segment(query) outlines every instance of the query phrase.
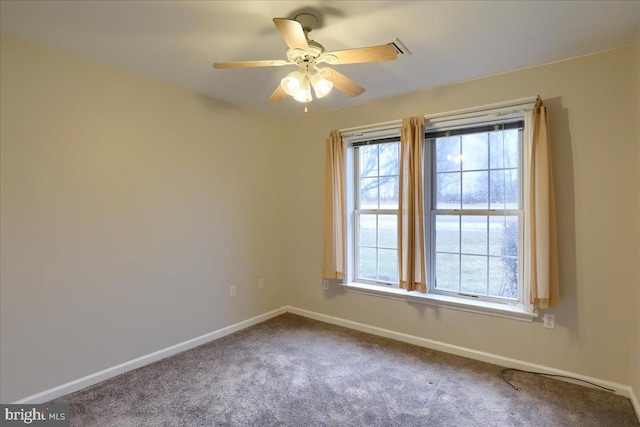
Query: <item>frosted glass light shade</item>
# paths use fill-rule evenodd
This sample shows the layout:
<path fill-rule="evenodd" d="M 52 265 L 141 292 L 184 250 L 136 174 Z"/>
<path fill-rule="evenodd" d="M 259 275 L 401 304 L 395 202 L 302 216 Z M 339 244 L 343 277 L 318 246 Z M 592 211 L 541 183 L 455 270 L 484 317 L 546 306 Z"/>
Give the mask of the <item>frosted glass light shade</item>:
<path fill-rule="evenodd" d="M 290 72 L 286 77 L 281 80 L 281 87 L 288 95 L 296 97 L 295 96 L 297 92 L 304 87 L 305 76 L 302 73 L 298 71 Z"/>
<path fill-rule="evenodd" d="M 310 86 L 308 81 L 306 81 L 300 88 L 296 90 L 296 92 L 292 95 L 295 100 L 299 102 L 308 102 L 312 101 L 311 86 Z"/>
<path fill-rule="evenodd" d="M 319 74 L 314 74 L 310 79 L 311 83 L 313 87 L 317 98 L 321 98 L 327 95 L 331 90 L 333 86 L 332 82 L 324 78 Z"/>

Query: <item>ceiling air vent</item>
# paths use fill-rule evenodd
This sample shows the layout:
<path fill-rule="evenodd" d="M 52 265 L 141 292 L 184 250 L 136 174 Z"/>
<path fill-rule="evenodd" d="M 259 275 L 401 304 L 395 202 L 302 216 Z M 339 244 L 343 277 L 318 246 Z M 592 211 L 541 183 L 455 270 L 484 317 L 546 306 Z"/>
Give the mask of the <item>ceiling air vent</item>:
<path fill-rule="evenodd" d="M 403 43 L 399 38 L 396 38 L 395 40 L 387 44 L 391 45 L 395 48 L 399 55 L 412 55 L 412 53 Z"/>

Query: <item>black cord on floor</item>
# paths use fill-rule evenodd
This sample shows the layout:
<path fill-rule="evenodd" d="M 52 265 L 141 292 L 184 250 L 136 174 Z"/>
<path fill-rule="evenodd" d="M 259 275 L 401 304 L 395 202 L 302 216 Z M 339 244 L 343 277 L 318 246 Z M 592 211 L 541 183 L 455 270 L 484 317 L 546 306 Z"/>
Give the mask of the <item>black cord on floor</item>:
<path fill-rule="evenodd" d="M 505 378 L 504 374 L 508 371 L 512 371 L 531 374 L 544 376 L 558 378 L 564 378 L 585 383 L 604 390 L 611 392 L 615 392 L 615 390 L 600 385 L 595 383 L 580 379 L 568 376 L 563 375 L 551 374 L 539 372 L 528 371 L 512 368 L 504 368 L 500 374 L 502 379 L 513 388 L 517 391 L 521 390 Z"/>

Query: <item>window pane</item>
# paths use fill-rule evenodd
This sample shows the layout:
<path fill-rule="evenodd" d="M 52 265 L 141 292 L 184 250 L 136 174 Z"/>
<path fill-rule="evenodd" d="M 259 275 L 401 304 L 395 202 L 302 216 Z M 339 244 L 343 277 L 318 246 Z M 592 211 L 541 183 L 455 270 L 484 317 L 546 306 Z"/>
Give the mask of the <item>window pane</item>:
<path fill-rule="evenodd" d="M 359 154 L 359 165 L 360 177 L 378 176 L 378 145 L 373 145 L 371 146 L 362 146 L 358 148 Z"/>
<path fill-rule="evenodd" d="M 490 271 L 489 278 L 490 282 L 489 287 L 489 296 L 512 298 L 517 298 L 518 289 L 517 284 L 517 271 L 518 267 L 517 262 L 517 258 L 507 257 L 490 257 L 489 262 L 489 267 Z"/>
<path fill-rule="evenodd" d="M 499 131 L 490 133 L 490 168 L 518 168 L 519 148 L 519 131 L 516 129 L 509 129 L 511 130 Z"/>
<path fill-rule="evenodd" d="M 379 145 L 379 153 L 380 159 L 379 158 L 380 176 L 395 175 L 399 174 L 399 143 L 387 143 Z"/>
<path fill-rule="evenodd" d="M 505 162 L 504 167 L 509 168 L 518 168 L 519 164 L 519 137 L 520 131 L 516 129 L 512 129 L 503 131 L 504 138 L 505 156 Z"/>
<path fill-rule="evenodd" d="M 505 168 L 505 158 L 507 157 L 506 148 L 504 144 L 503 132 L 500 131 L 496 132 L 489 132 L 490 144 L 490 168 L 494 169 L 501 168 Z"/>
<path fill-rule="evenodd" d="M 488 172 L 462 172 L 462 209 L 488 209 Z"/>
<path fill-rule="evenodd" d="M 518 209 L 519 205 L 518 176 L 517 170 L 511 169 L 504 170 L 494 170 L 490 171 L 490 199 L 491 209 Z"/>
<path fill-rule="evenodd" d="M 398 283 L 398 254 L 396 250 L 384 249 L 378 249 L 378 267 L 379 265 L 378 279 L 381 281 Z"/>
<path fill-rule="evenodd" d="M 487 216 L 462 216 L 461 219 L 462 235 L 461 239 L 462 249 L 462 253 L 469 254 L 476 254 L 483 255 L 487 254 L 487 226 Z"/>
<path fill-rule="evenodd" d="M 397 249 L 397 226 L 398 220 L 397 215 L 378 215 L 378 247 Z"/>
<path fill-rule="evenodd" d="M 377 227 L 376 220 L 376 215 L 363 215 L 365 214 L 359 216 L 359 246 L 365 246 L 376 247 L 376 231 Z"/>
<path fill-rule="evenodd" d="M 440 172 L 451 171 L 459 171 L 460 169 L 462 157 L 461 158 L 460 138 L 458 135 L 453 137 L 437 138 L 435 142 L 435 146 L 437 170 Z"/>
<path fill-rule="evenodd" d="M 490 234 L 489 254 L 496 256 L 512 256 L 517 257 L 518 243 L 518 218 L 515 216 L 492 216 L 489 223 L 490 231 L 489 236 Z"/>
<path fill-rule="evenodd" d="M 399 190 L 398 185 L 398 177 L 379 177 L 380 183 L 379 191 L 380 199 L 380 209 L 398 209 Z"/>
<path fill-rule="evenodd" d="M 460 235 L 460 217 L 451 215 L 438 215 L 436 218 L 436 237 L 435 235 L 436 243 L 436 252 L 452 252 L 457 253 L 460 249 L 459 241 Z"/>
<path fill-rule="evenodd" d="M 439 173 L 437 176 L 437 188 L 436 203 L 438 209 L 461 209 L 461 179 L 459 173 Z"/>
<path fill-rule="evenodd" d="M 459 270 L 460 266 L 459 261 L 459 255 L 436 253 L 436 276 L 435 281 L 436 285 L 436 289 L 452 291 L 457 292 L 459 289 Z"/>
<path fill-rule="evenodd" d="M 461 291 L 471 293 L 485 295 L 487 294 L 487 257 L 483 256 L 463 255 L 461 257 Z"/>
<path fill-rule="evenodd" d="M 517 169 L 510 169 L 505 171 L 505 209 L 519 209 L 519 175 Z"/>
<path fill-rule="evenodd" d="M 359 250 L 359 268 L 358 277 L 367 279 L 376 280 L 377 276 L 377 259 L 376 252 L 377 252 L 375 248 L 365 248 L 361 247 Z"/>
<path fill-rule="evenodd" d="M 489 218 L 489 254 L 495 256 L 499 256 L 503 255 L 504 246 L 506 242 L 505 238 L 506 216 L 493 216 Z"/>
<path fill-rule="evenodd" d="M 507 185 L 506 183 L 505 170 L 491 170 L 490 173 L 490 194 L 489 198 L 490 202 L 490 209 L 505 209 L 505 189 Z"/>
<path fill-rule="evenodd" d="M 488 133 L 480 133 L 476 134 L 462 135 L 462 170 L 484 170 L 488 169 Z"/>
<path fill-rule="evenodd" d="M 359 205 L 360 209 L 378 209 L 378 178 L 361 178 L 360 181 L 360 186 Z"/>

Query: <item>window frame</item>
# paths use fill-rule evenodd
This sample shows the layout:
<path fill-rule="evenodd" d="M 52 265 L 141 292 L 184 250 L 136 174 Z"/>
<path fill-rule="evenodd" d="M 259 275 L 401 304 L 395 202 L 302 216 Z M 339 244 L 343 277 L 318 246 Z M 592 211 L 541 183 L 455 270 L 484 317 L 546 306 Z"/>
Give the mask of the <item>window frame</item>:
<path fill-rule="evenodd" d="M 428 305 L 522 321 L 531 322 L 538 317 L 538 313 L 529 301 L 530 284 L 527 279 L 526 249 L 529 243 L 525 230 L 528 225 L 529 174 L 528 169 L 531 148 L 532 114 L 536 97 L 531 97 L 501 103 L 425 116 L 427 132 L 446 128 L 467 127 L 499 121 L 523 120 L 525 124 L 522 134 L 519 159 L 520 179 L 520 208 L 523 212 L 519 228 L 519 248 L 518 252 L 519 272 L 520 301 L 510 301 L 501 300 L 497 302 L 470 297 L 446 295 L 431 291 L 432 269 L 431 261 L 434 252 L 431 228 L 431 196 L 432 169 L 431 164 L 431 147 L 426 144 L 424 152 L 424 161 L 429 162 L 425 168 L 424 194 L 425 206 L 425 252 L 427 271 L 427 292 L 409 291 L 399 288 L 356 280 L 355 263 L 356 236 L 354 202 L 356 191 L 354 169 L 354 156 L 353 143 L 368 140 L 399 137 L 403 121 L 398 120 L 340 130 L 343 140 L 343 150 L 345 162 L 345 178 L 347 242 L 346 274 L 342 284 L 345 291 L 403 301 Z"/>
<path fill-rule="evenodd" d="M 369 134 L 367 139 L 361 140 L 350 140 L 348 145 L 351 149 L 352 153 L 351 159 L 347 158 L 347 162 L 351 164 L 352 172 L 352 180 L 347 180 L 353 182 L 353 191 L 346 194 L 353 194 L 353 234 L 353 252 L 354 256 L 353 265 L 353 280 L 360 283 L 370 284 L 392 288 L 399 288 L 399 282 L 387 282 L 359 277 L 360 246 L 360 217 L 363 215 L 395 215 L 397 219 L 400 211 L 399 206 L 395 209 L 382 208 L 374 209 L 360 209 L 360 196 L 359 185 L 360 181 L 359 158 L 359 151 L 360 147 L 389 143 L 395 143 L 400 144 L 400 134 L 390 136 L 385 133 L 380 136 L 373 138 Z M 378 245 L 378 229 L 376 226 L 376 249 L 381 249 Z M 378 268 L 378 258 L 376 258 L 376 265 Z M 399 161 L 398 163 L 398 178 L 399 176 Z M 378 156 L 378 168 L 379 166 L 379 154 Z M 378 179 L 381 176 L 378 171 Z M 396 252 L 399 250 L 396 244 Z M 365 141 L 371 143 L 363 144 Z"/>
<path fill-rule="evenodd" d="M 428 292 L 452 297 L 473 299 L 503 304 L 520 304 L 524 306 L 525 295 L 523 258 L 524 252 L 524 231 L 525 209 L 524 199 L 525 167 L 524 157 L 525 139 L 524 122 L 522 127 L 517 127 L 518 133 L 518 209 L 492 209 L 488 202 L 487 209 L 438 209 L 435 192 L 438 171 L 435 162 L 435 142 L 438 137 L 428 138 L 425 135 L 424 160 L 425 179 L 424 186 L 425 192 L 424 196 L 425 204 L 424 208 L 425 216 L 425 242 L 429 242 L 429 250 L 425 252 L 427 259 L 427 280 Z M 511 216 L 517 218 L 518 228 L 518 238 L 517 257 L 518 263 L 517 278 L 518 298 L 504 298 L 487 295 L 475 294 L 471 292 L 455 291 L 436 288 L 436 219 L 438 215 L 462 216 L 496 216 L 500 217 Z M 468 126 L 459 126 L 456 128 L 469 130 L 468 134 L 488 133 L 487 126 L 505 125 L 525 120 L 518 118 L 509 118 L 505 119 L 498 119 L 493 122 L 483 123 L 479 126 L 472 124 Z M 487 172 L 492 170 L 488 163 Z M 459 255 L 463 254 L 461 247 Z M 462 224 L 458 230 L 462 231 Z M 458 267 L 462 271 L 462 264 Z M 472 132 L 475 128 L 478 132 Z M 446 128 L 441 130 L 446 132 Z M 461 174 L 465 171 L 461 169 Z"/>

